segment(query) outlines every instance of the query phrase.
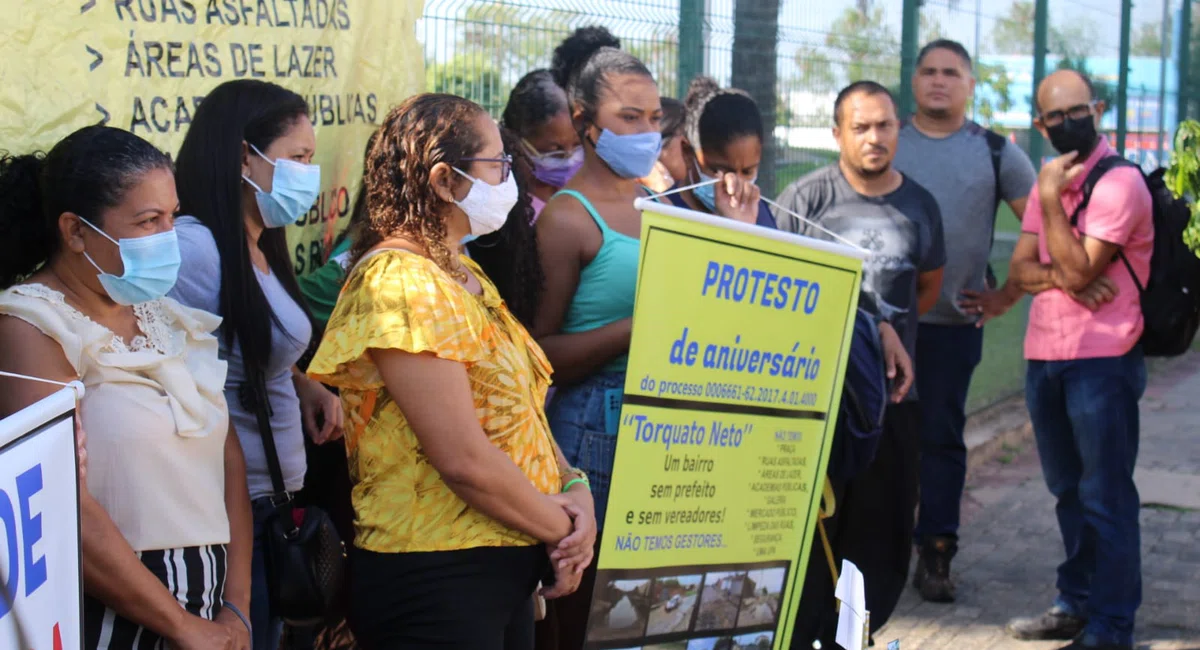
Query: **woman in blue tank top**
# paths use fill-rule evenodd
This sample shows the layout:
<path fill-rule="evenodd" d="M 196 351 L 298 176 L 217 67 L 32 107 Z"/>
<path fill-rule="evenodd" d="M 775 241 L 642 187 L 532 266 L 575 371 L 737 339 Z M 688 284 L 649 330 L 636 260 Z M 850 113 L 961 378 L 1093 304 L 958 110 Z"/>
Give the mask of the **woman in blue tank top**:
<path fill-rule="evenodd" d="M 619 49 L 620 42 L 602 27 L 579 28 L 555 50 L 551 69 L 557 83 L 567 91 L 573 121 L 585 151 L 583 164 L 564 189 L 549 200 L 537 223 L 538 243 L 546 283 L 535 321 L 534 333 L 554 367 L 554 382 L 559 388 L 547 411 L 553 434 L 571 465 L 589 474 L 598 522 L 602 528 L 611 476 L 636 287 L 641 218 L 633 200 L 649 195 L 637 180 L 650 172 L 661 149 L 660 124 L 662 113 L 658 88 L 648 69 L 633 56 Z M 557 648 L 581 648 L 595 568 L 589 568 L 577 593 L 555 603 Z M 546 641 L 539 634 L 539 648 Z"/>

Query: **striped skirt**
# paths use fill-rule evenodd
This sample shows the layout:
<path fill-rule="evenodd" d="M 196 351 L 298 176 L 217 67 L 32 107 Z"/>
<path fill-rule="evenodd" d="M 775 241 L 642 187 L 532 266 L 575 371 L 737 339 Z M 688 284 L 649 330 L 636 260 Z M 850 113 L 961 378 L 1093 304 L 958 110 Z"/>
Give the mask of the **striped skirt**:
<path fill-rule="evenodd" d="M 138 552 L 140 560 L 167 588 L 187 612 L 212 621 L 222 609 L 223 593 L 226 575 L 226 550 L 224 544 L 198 547 Z M 98 600 L 84 595 L 84 650 L 154 650 L 167 648 L 167 641 L 158 634 L 118 615 Z"/>

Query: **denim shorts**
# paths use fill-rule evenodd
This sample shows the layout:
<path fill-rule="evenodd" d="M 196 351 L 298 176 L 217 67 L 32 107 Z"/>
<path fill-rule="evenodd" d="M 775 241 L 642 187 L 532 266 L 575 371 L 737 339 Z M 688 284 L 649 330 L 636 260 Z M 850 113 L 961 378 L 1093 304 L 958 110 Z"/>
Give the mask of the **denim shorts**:
<path fill-rule="evenodd" d="M 598 526 L 602 528 L 606 509 L 613 468 L 617 435 L 608 431 L 606 395 L 610 390 L 623 390 L 626 375 L 622 372 L 599 372 L 577 384 L 558 388 L 547 410 L 547 415 L 552 432 L 569 464 L 587 473 L 594 500 Z"/>

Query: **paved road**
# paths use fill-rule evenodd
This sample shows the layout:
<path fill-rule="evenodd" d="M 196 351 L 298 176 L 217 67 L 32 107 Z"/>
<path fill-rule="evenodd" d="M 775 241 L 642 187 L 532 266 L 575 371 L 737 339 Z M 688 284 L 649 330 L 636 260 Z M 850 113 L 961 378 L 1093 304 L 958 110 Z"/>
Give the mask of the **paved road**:
<path fill-rule="evenodd" d="M 647 632 L 647 636 L 653 635 L 687 631 L 697 596 L 693 595 L 682 597 L 678 606 L 668 612 L 664 604 L 651 610 Z"/>
<path fill-rule="evenodd" d="M 1055 567 L 1063 556 L 1051 499 L 1042 480 L 1036 452 L 1030 440 L 981 467 L 968 481 L 960 554 L 953 565 L 959 582 L 959 601 L 951 605 L 925 604 L 908 588 L 893 620 L 876 636 L 877 648 L 898 637 L 904 650 L 1051 650 L 1063 643 L 1028 643 L 1009 639 L 1002 630 L 1009 617 L 1034 613 L 1052 602 Z M 1141 517 L 1143 549 L 1144 597 L 1138 620 L 1138 650 L 1200 650 L 1200 511 L 1144 506 Z M 1154 374 L 1142 405 L 1142 433 L 1139 468 L 1167 471 L 1182 475 L 1200 476 L 1200 354 L 1174 361 Z"/>
<path fill-rule="evenodd" d="M 751 599 L 743 603 L 742 607 L 739 612 L 737 626 L 740 628 L 751 627 L 759 625 L 769 624 L 775 621 L 779 600 L 779 595 Z"/>
<path fill-rule="evenodd" d="M 706 589 L 701 597 L 696 629 L 702 631 L 734 628 L 736 622 L 736 618 L 740 602 L 739 598 L 714 589 Z"/>

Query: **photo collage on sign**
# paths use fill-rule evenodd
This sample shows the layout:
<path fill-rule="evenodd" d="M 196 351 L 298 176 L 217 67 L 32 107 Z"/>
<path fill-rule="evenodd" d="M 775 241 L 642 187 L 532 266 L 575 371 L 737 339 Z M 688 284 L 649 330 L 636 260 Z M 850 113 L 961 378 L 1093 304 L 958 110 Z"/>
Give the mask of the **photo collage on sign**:
<path fill-rule="evenodd" d="M 643 571 L 633 570 L 602 570 L 597 577 L 588 624 L 588 650 L 770 650 L 773 646 L 790 562 L 773 562 L 757 564 L 661 568 Z"/>

